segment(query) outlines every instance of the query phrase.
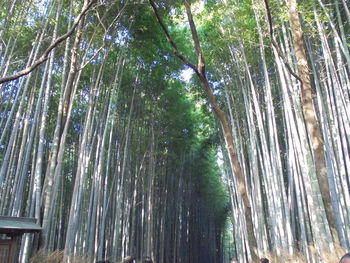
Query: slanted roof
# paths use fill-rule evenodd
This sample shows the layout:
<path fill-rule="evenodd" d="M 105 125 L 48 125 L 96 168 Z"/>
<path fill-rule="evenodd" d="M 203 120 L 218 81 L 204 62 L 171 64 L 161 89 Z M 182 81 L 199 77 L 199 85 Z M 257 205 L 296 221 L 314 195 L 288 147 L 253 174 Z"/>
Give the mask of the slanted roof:
<path fill-rule="evenodd" d="M 19 234 L 28 233 L 39 232 L 43 229 L 37 224 L 36 223 L 36 219 L 34 218 L 16 217 L 12 217 L 0 216 L 0 234 Z"/>

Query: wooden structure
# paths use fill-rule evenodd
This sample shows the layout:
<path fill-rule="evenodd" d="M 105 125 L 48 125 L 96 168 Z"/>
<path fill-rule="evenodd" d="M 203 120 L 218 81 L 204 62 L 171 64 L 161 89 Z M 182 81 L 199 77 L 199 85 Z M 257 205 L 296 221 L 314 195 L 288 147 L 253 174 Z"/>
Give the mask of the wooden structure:
<path fill-rule="evenodd" d="M 33 233 L 40 232 L 42 228 L 36 224 L 36 219 L 32 218 L 12 217 L 0 216 L 0 263 L 13 263 L 17 262 L 16 253 L 17 255 L 17 247 L 18 239 L 25 233 Z"/>

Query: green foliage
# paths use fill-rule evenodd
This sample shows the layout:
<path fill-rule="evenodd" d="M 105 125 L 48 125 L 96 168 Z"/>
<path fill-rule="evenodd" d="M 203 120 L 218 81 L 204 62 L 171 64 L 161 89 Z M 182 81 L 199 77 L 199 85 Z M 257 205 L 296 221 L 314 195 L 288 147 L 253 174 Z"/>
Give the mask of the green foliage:
<path fill-rule="evenodd" d="M 202 202 L 212 211 L 212 213 L 220 217 L 227 212 L 226 210 L 228 202 L 228 196 L 227 192 L 226 187 L 223 183 L 221 176 L 220 170 L 216 162 L 216 150 L 217 152 L 216 144 L 212 142 L 214 138 L 208 138 L 203 141 L 197 150 L 197 154 L 196 158 L 194 162 L 194 169 L 196 172 L 196 187 Z"/>
<path fill-rule="evenodd" d="M 164 132 L 164 138 L 166 142 L 172 149 L 183 148 L 187 148 L 191 145 L 194 138 L 194 125 L 193 112 L 193 106 L 192 102 L 187 99 L 184 94 L 180 83 L 176 80 L 169 83 L 169 87 L 161 95 L 157 104 L 162 111 L 161 121 L 162 125 L 162 132 Z"/>

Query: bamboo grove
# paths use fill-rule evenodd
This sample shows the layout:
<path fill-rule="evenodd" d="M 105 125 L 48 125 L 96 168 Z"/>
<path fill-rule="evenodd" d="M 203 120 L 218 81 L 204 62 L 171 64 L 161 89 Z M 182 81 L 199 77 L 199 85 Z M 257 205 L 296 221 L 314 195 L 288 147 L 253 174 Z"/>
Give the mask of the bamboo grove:
<path fill-rule="evenodd" d="M 306 262 L 334 262 L 339 253 L 350 250 L 350 15 L 348 0 L 208 0 L 204 1 L 174 0 L 169 1 L 123 0 L 0 0 L 0 215 L 36 218 L 43 228 L 41 235 L 27 234 L 21 240 L 18 262 L 26 263 L 39 249 L 48 253 L 62 250 L 62 262 L 109 260 L 117 263 L 129 255 L 139 259 L 148 256 L 158 263 L 227 263 L 230 257 L 237 257 L 240 262 L 256 262 L 264 255 L 274 255 L 277 262 L 287 262 L 288 257 L 301 257 Z"/>

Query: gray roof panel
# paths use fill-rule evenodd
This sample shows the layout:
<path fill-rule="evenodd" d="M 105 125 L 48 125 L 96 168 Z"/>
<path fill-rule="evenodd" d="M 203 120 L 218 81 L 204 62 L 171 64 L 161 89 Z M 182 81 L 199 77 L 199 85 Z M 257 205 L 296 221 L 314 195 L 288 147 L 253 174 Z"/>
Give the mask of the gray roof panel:
<path fill-rule="evenodd" d="M 18 234 L 32 232 L 39 232 L 43 229 L 37 224 L 36 223 L 36 219 L 34 218 L 14 217 L 12 217 L 0 216 L 0 233 L 7 234 Z"/>

